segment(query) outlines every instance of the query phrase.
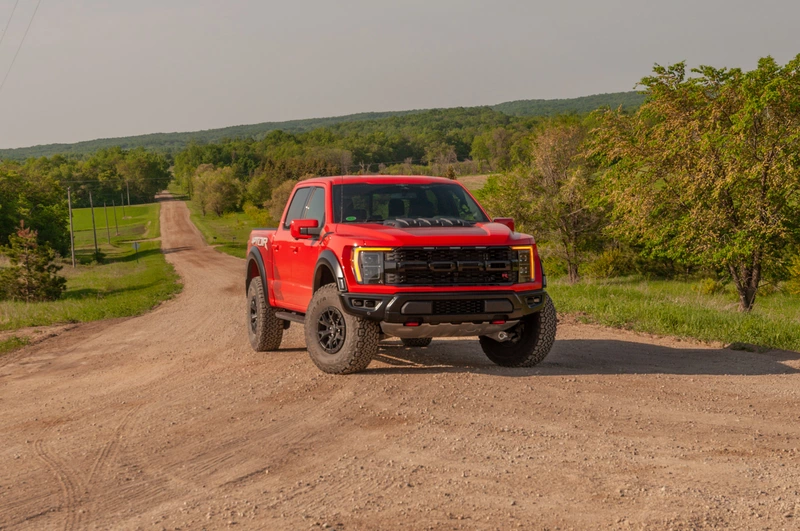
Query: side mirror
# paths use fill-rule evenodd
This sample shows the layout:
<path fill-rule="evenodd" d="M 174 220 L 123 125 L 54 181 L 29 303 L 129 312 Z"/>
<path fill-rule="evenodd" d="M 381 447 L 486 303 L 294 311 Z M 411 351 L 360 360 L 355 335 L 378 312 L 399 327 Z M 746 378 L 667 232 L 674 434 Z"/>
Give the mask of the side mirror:
<path fill-rule="evenodd" d="M 320 234 L 321 230 L 318 220 L 314 219 L 297 219 L 290 222 L 290 233 L 293 238 L 298 239 L 309 239 Z"/>
<path fill-rule="evenodd" d="M 512 232 L 515 231 L 515 224 L 513 218 L 507 217 L 497 217 L 499 218 L 494 218 L 493 222 L 497 223 L 502 224 L 508 227 Z"/>

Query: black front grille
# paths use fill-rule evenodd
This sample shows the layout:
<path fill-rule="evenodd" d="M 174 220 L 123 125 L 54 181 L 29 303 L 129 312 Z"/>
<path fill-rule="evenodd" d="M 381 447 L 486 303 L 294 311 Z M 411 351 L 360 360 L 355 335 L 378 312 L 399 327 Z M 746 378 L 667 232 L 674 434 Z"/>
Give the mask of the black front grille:
<path fill-rule="evenodd" d="M 433 303 L 433 315 L 454 315 L 477 314 L 483 313 L 484 306 L 482 300 L 435 300 Z"/>
<path fill-rule="evenodd" d="M 385 253 L 385 284 L 396 285 L 504 285 L 512 284 L 517 275 L 517 265 L 515 253 L 508 247 L 464 247 L 458 248 L 435 247 L 431 248 L 401 248 Z"/>

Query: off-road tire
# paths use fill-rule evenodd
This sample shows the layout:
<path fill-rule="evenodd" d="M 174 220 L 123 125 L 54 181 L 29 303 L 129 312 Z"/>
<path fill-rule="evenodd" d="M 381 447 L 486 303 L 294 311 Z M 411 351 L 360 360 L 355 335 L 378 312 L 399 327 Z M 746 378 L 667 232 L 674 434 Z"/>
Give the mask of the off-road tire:
<path fill-rule="evenodd" d="M 250 283 L 247 295 L 247 325 L 248 335 L 252 348 L 258 352 L 274 351 L 280 347 L 284 328 L 284 321 L 275 317 L 275 309 L 268 304 L 260 278 L 253 278 Z"/>
<path fill-rule="evenodd" d="M 377 322 L 351 315 L 343 310 L 336 284 L 327 284 L 316 291 L 309 305 L 305 318 L 305 336 L 307 348 L 312 361 L 322 371 L 331 374 L 348 374 L 365 370 L 377 352 L 381 331 Z M 334 323 L 326 331 L 324 323 Z M 327 350 L 323 343 L 333 348 Z M 335 333 L 330 332 L 335 328 Z"/>
<path fill-rule="evenodd" d="M 542 309 L 538 312 L 523 318 L 519 324 L 507 332 L 518 335 L 514 340 L 499 342 L 487 336 L 479 337 L 480 344 L 484 352 L 490 360 L 498 365 L 508 367 L 532 367 L 541 362 L 549 353 L 555 340 L 557 324 L 557 317 L 555 307 L 549 296 L 545 295 L 545 301 Z"/>
<path fill-rule="evenodd" d="M 407 347 L 426 347 L 431 344 L 433 338 L 401 338 L 403 345 Z"/>

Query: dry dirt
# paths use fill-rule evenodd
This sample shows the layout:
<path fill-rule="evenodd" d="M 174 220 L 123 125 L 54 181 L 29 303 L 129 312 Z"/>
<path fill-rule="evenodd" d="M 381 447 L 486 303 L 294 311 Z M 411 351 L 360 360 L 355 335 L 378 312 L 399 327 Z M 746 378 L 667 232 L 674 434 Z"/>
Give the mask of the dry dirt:
<path fill-rule="evenodd" d="M 260 355 L 249 348 L 244 327 L 243 262 L 205 246 L 182 202 L 165 202 L 162 212 L 163 249 L 186 283 L 181 295 L 140 318 L 84 324 L 0 359 L 0 529 L 317 529 L 640 529 L 800 529 L 800 354 L 740 352 L 564 322 L 551 356 L 535 369 L 513 370 L 492 366 L 474 340 L 438 340 L 428 349 L 409 350 L 389 341 L 366 372 L 346 377 L 321 374 L 306 356 L 300 327 L 292 325 L 279 351 Z"/>

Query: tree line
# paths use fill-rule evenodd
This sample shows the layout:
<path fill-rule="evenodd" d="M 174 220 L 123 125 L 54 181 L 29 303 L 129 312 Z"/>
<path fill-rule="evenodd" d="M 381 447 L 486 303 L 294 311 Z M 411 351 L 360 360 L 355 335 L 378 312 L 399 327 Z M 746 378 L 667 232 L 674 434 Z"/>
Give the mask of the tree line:
<path fill-rule="evenodd" d="M 593 266 L 608 277 L 635 271 L 654 271 L 662 275 L 682 271 L 703 271 L 734 283 L 742 311 L 752 310 L 759 289 L 764 283 L 790 279 L 789 288 L 798 292 L 800 266 L 800 54 L 783 66 L 767 56 L 751 71 L 704 66 L 687 72 L 685 63 L 655 67 L 652 75 L 640 80 L 648 100 L 632 114 L 610 109 L 598 111 L 583 119 L 558 119 L 542 124 L 531 137 L 530 163 L 518 165 L 509 173 L 491 180 L 481 193 L 491 211 L 514 214 L 523 226 L 540 235 L 565 267 L 571 281 L 578 281 L 582 266 Z"/>

